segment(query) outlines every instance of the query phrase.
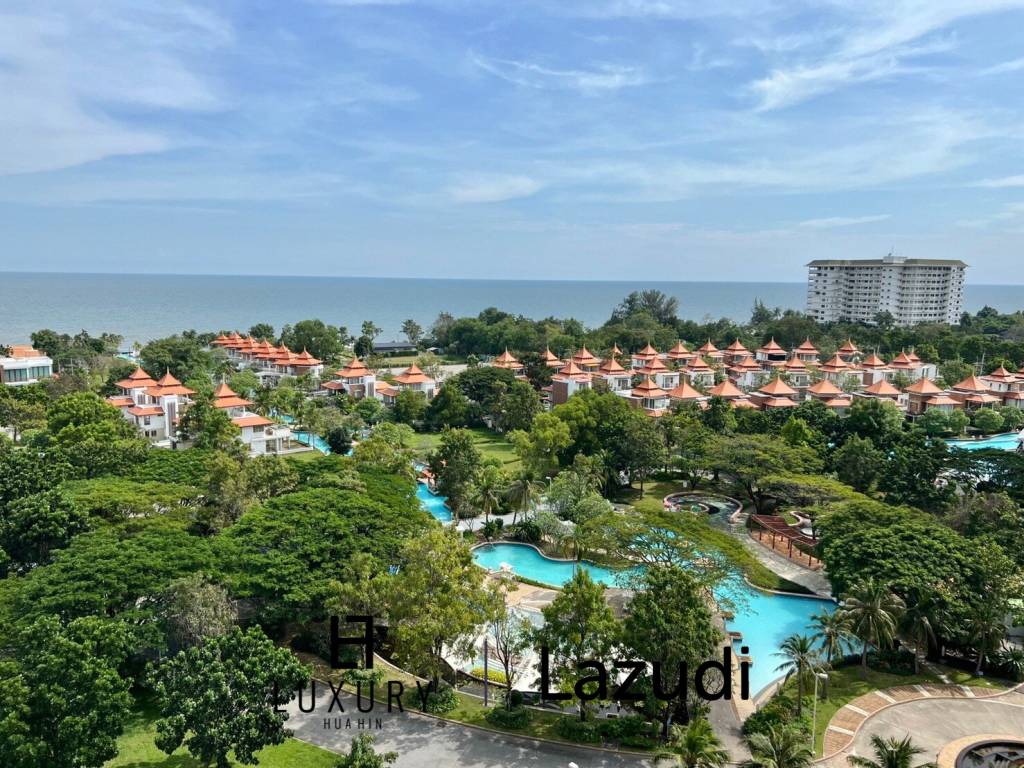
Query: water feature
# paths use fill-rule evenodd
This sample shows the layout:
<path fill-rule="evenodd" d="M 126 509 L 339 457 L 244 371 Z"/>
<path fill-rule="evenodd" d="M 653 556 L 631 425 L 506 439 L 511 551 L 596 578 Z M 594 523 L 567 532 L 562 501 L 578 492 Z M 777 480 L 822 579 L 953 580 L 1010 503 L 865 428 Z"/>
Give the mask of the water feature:
<path fill-rule="evenodd" d="M 293 434 L 298 442 L 304 445 L 310 446 L 311 445 L 323 454 L 330 454 L 331 450 L 326 440 L 319 435 L 315 434 L 311 435 L 309 432 L 301 431 L 295 431 Z"/>
<path fill-rule="evenodd" d="M 763 592 L 734 579 L 719 588 L 715 594 L 720 600 L 731 599 L 736 603 L 735 617 L 726 622 L 727 631 L 741 632 L 742 639 L 733 643 L 736 653 L 745 645 L 754 661 L 750 671 L 750 690 L 754 695 L 780 677 L 775 670 L 782 660 L 775 656 L 785 638 L 795 633 L 810 634 L 813 614 L 834 611 L 834 603 L 824 599 Z M 625 571 L 616 571 L 588 561 L 574 562 L 546 557 L 533 547 L 525 544 L 503 543 L 485 545 L 474 549 L 474 561 L 490 570 L 499 570 L 506 564 L 517 575 L 558 588 L 571 579 L 577 567 L 585 569 L 595 581 L 613 587 L 621 585 L 620 577 Z"/>
<path fill-rule="evenodd" d="M 443 523 L 449 523 L 452 519 L 452 515 L 450 510 L 446 504 L 446 497 L 432 493 L 426 483 L 421 482 L 417 482 L 416 495 L 420 502 L 421 507 L 430 513 L 434 518 Z"/>
<path fill-rule="evenodd" d="M 737 501 L 721 495 L 698 492 L 683 492 L 669 495 L 663 500 L 666 507 L 680 511 L 687 511 L 689 507 L 694 506 L 709 514 L 723 512 L 728 516 L 738 511 L 743 506 Z"/>
<path fill-rule="evenodd" d="M 989 449 L 994 449 L 1008 451 L 1016 451 L 1021 444 L 1020 438 L 1023 433 L 1011 432 L 991 436 L 976 440 L 952 440 L 946 441 L 949 447 L 970 451 Z"/>

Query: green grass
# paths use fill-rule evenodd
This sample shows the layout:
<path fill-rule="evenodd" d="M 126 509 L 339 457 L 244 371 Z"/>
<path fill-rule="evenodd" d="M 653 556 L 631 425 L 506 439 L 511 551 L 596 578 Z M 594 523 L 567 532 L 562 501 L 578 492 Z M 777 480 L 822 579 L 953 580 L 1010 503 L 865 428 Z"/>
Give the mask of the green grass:
<path fill-rule="evenodd" d="M 105 764 L 105 768 L 203 768 L 203 764 L 189 755 L 185 749 L 180 749 L 172 755 L 166 755 L 154 745 L 156 713 L 150 708 L 139 708 L 134 713 L 117 742 L 119 755 Z M 284 743 L 264 749 L 258 755 L 258 765 L 262 768 L 333 768 L 339 759 L 338 755 L 294 739 L 287 739 Z M 231 760 L 232 768 L 241 768 L 241 764 Z"/>
<path fill-rule="evenodd" d="M 521 465 L 520 459 L 516 454 L 512 445 L 502 435 L 482 427 L 468 428 L 473 436 L 474 443 L 484 458 L 492 458 L 497 459 L 505 470 L 517 470 Z M 440 441 L 440 433 L 417 433 L 414 438 L 412 448 L 416 454 L 424 456 L 436 448 Z"/>

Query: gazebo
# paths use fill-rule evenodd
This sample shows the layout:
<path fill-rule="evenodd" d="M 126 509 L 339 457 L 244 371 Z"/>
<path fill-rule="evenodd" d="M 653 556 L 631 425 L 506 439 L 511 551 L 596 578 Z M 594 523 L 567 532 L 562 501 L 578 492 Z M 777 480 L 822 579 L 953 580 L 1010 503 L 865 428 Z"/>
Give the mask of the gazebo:
<path fill-rule="evenodd" d="M 821 568 L 821 561 L 810 552 L 817 544 L 817 539 L 807 535 L 795 527 L 786 522 L 784 517 L 777 515 L 762 515 L 754 514 L 749 517 L 752 523 L 751 536 L 756 529 L 758 541 L 766 544 L 765 535 L 770 536 L 770 546 L 773 551 L 783 554 L 790 559 L 803 565 L 806 560 L 806 567 L 813 569 Z"/>

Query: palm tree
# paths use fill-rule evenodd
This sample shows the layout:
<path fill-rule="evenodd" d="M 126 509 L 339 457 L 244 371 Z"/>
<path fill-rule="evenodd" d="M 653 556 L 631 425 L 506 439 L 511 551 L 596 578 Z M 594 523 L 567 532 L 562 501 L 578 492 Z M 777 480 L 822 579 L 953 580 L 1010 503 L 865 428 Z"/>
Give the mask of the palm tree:
<path fill-rule="evenodd" d="M 485 522 L 489 522 L 489 516 L 493 510 L 499 506 L 502 482 L 501 472 L 497 467 L 486 466 L 479 473 L 470 492 L 470 497 L 473 504 L 484 513 Z"/>
<path fill-rule="evenodd" d="M 1002 615 L 989 605 L 984 604 L 976 607 L 966 621 L 966 632 L 968 640 L 977 653 L 975 675 L 981 675 L 984 662 L 990 653 L 998 650 L 1006 634 L 1007 628 Z"/>
<path fill-rule="evenodd" d="M 842 610 L 848 621 L 852 632 L 862 641 L 861 663 L 862 675 L 867 676 L 867 656 L 869 644 L 881 648 L 889 646 L 896 637 L 898 620 L 905 607 L 903 600 L 888 590 L 884 585 L 870 579 L 855 586 L 844 602 Z"/>
<path fill-rule="evenodd" d="M 525 518 L 527 512 L 535 506 L 542 493 L 542 485 L 535 480 L 529 471 L 523 469 L 514 479 L 505 492 L 506 496 L 514 511 L 513 524 L 515 524 L 519 513 L 523 513 Z"/>
<path fill-rule="evenodd" d="M 1024 679 L 1024 650 L 1014 647 L 1003 651 L 999 656 L 999 663 L 1004 670 L 1008 671 L 1012 678 L 1019 681 Z"/>
<path fill-rule="evenodd" d="M 924 753 L 924 750 L 914 745 L 909 735 L 901 739 L 892 738 L 884 739 L 876 735 L 870 738 L 876 760 L 858 756 L 851 756 L 847 758 L 849 763 L 856 768 L 911 768 L 913 756 Z M 916 768 L 935 768 L 936 763 L 931 762 L 920 765 Z"/>
<path fill-rule="evenodd" d="M 804 696 L 804 683 L 809 672 L 815 672 L 821 669 L 821 660 L 812 638 L 806 635 L 794 634 L 784 640 L 780 646 L 780 651 L 773 655 L 786 659 L 776 668 L 776 672 L 785 672 L 787 681 L 791 676 L 796 675 L 797 680 L 798 694 L 796 705 L 796 711 L 798 719 L 802 714 L 802 700 Z"/>
<path fill-rule="evenodd" d="M 852 644 L 853 636 L 849 629 L 848 619 L 840 610 L 812 615 L 813 622 L 814 638 L 818 641 L 827 661 L 831 664 L 837 658 L 844 655 Z"/>
<path fill-rule="evenodd" d="M 673 726 L 670 741 L 685 768 L 720 768 L 729 760 L 729 753 L 721 747 L 721 742 L 706 719 L 702 718 L 694 718 L 687 727 Z"/>
<path fill-rule="evenodd" d="M 755 733 L 748 738 L 748 744 L 751 754 L 751 759 L 743 764 L 746 768 L 808 768 L 814 755 L 802 734 L 793 728 L 769 726 L 765 732 Z"/>
<path fill-rule="evenodd" d="M 914 602 L 908 606 L 902 618 L 901 625 L 902 634 L 914 647 L 914 673 L 919 674 L 920 660 L 922 656 L 927 657 L 928 651 L 932 643 L 936 642 L 936 635 L 931 617 L 936 615 L 937 605 L 933 595 L 929 593 L 924 593 Z"/>

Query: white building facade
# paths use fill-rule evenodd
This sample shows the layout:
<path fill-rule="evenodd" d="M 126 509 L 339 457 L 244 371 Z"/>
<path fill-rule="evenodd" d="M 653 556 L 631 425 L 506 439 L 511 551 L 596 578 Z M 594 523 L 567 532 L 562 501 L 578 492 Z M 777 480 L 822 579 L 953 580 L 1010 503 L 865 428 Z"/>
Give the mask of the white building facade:
<path fill-rule="evenodd" d="M 10 355 L 0 355 L 0 383 L 9 386 L 22 386 L 35 383 L 53 376 L 53 362 L 48 356 L 28 345 L 15 345 L 10 348 Z"/>
<path fill-rule="evenodd" d="M 807 313 L 819 322 L 844 321 L 874 323 L 878 312 L 889 312 L 898 325 L 905 326 L 921 323 L 957 323 L 963 308 L 963 288 L 967 264 L 958 260 L 926 259 L 909 259 L 890 255 L 880 259 L 850 260 L 815 260 L 808 263 Z"/>

